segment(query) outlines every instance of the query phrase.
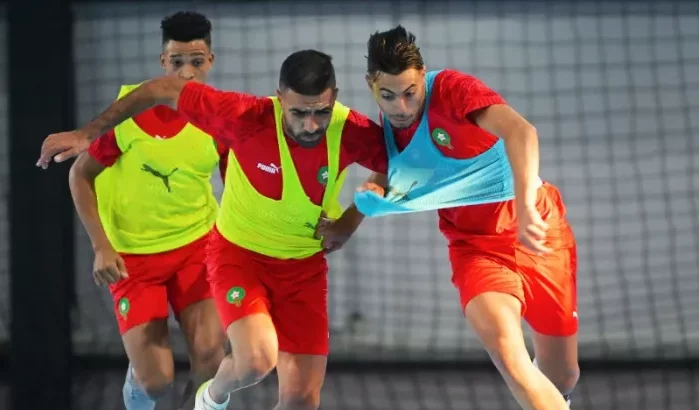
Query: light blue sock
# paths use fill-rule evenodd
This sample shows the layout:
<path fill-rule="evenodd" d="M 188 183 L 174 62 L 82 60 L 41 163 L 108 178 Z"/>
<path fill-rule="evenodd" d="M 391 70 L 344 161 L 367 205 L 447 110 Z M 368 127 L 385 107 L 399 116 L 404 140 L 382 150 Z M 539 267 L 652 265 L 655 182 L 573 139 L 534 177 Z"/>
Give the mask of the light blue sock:
<path fill-rule="evenodd" d="M 129 364 L 123 388 L 123 399 L 126 410 L 155 410 L 156 401 L 147 394 L 133 377 L 133 368 Z"/>

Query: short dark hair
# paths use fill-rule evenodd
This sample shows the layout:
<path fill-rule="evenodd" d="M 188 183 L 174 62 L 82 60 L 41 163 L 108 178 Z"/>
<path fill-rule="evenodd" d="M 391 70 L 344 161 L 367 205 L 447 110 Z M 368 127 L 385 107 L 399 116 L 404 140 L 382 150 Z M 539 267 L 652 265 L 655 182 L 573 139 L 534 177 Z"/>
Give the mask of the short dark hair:
<path fill-rule="evenodd" d="M 169 16 L 165 18 L 161 21 L 162 38 L 162 44 L 164 45 L 170 41 L 183 42 L 188 42 L 196 40 L 204 40 L 207 46 L 211 47 L 211 35 L 212 25 L 208 18 L 202 14 L 196 12 L 182 11 Z"/>
<path fill-rule="evenodd" d="M 279 84 L 279 90 L 290 89 L 297 93 L 308 96 L 314 96 L 322 93 L 329 88 L 336 88 L 336 83 L 335 70 L 333 65 L 331 56 L 316 50 L 309 49 L 295 52 L 288 56 L 283 62 L 280 69 Z"/>
<path fill-rule="evenodd" d="M 416 38 L 414 34 L 407 31 L 403 26 L 400 25 L 390 30 L 382 32 L 376 32 L 371 35 L 367 43 L 368 54 L 367 57 L 367 72 L 370 76 L 374 77 L 380 73 L 384 73 L 392 75 L 397 75 L 410 68 L 419 69 L 423 68 L 424 62 L 419 49 L 416 43 Z"/>

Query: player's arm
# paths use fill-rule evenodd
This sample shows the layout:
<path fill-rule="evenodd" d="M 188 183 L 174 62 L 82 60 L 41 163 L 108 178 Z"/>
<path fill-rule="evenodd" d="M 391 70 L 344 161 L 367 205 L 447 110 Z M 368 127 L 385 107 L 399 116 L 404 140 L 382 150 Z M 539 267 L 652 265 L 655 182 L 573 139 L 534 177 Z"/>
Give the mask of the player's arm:
<path fill-rule="evenodd" d="M 382 128 L 367 117 L 352 110 L 343 129 L 343 147 L 352 160 L 373 172 L 369 180 L 383 183 L 388 167 L 388 157 L 384 140 Z M 343 213 L 339 219 L 324 229 L 319 229 L 319 233 L 325 237 L 324 246 L 329 252 L 339 249 L 359 227 L 365 217 L 358 209 L 353 202 Z"/>
<path fill-rule="evenodd" d="M 461 97 L 461 106 L 466 118 L 504 141 L 513 173 L 515 189 L 515 198 L 520 232 L 519 237 L 520 241 L 535 251 L 548 252 L 548 248 L 543 245 L 547 227 L 536 209 L 537 190 L 539 186 L 539 157 L 538 136 L 535 127 L 509 105 L 494 91 L 474 77 L 462 74 L 453 77 L 452 84 L 448 85 L 456 97 Z"/>
<path fill-rule="evenodd" d="M 241 93 L 220 91 L 206 85 L 173 77 L 160 77 L 143 83 L 129 94 L 111 104 L 107 109 L 86 125 L 78 130 L 49 135 L 42 145 L 41 155 L 37 165 L 46 168 L 54 155 L 56 162 L 62 162 L 86 150 L 90 142 L 122 122 L 155 105 L 167 105 L 178 110 L 191 122 L 224 143 L 229 143 L 234 134 L 232 124 L 239 121 L 249 113 L 256 114 L 251 108 L 258 108 L 261 104 L 259 98 Z"/>
<path fill-rule="evenodd" d="M 480 127 L 504 140 L 508 156 L 514 175 L 516 200 L 519 207 L 535 207 L 539 177 L 539 157 L 538 136 L 535 127 L 508 105 L 498 104 L 477 111 L 472 114 L 473 119 Z"/>
<path fill-rule="evenodd" d="M 112 246 L 107 236 L 99 216 L 95 186 L 95 180 L 107 167 L 112 165 L 121 155 L 121 151 L 116 142 L 116 138 L 113 132 L 109 132 L 102 138 L 91 145 L 89 151 L 81 154 L 71 167 L 69 174 L 69 186 L 77 213 L 90 238 L 96 256 L 94 271 L 96 284 L 110 284 L 128 276 L 122 260 Z"/>
<path fill-rule="evenodd" d="M 112 247 L 99 218 L 95 188 L 94 186 L 96 178 L 107 168 L 88 153 L 82 153 L 72 165 L 69 174 L 69 185 L 75 207 L 78 215 L 89 236 L 94 250 L 103 249 Z"/>

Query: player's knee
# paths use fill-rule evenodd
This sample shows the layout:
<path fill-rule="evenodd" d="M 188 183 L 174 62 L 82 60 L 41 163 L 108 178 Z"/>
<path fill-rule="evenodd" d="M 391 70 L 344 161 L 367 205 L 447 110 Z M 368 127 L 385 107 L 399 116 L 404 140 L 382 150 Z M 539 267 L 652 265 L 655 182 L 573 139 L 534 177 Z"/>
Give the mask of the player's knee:
<path fill-rule="evenodd" d="M 258 348 L 246 355 L 235 355 L 235 368 L 240 369 L 239 374 L 242 384 L 247 386 L 255 384 L 264 379 L 276 367 L 277 361 L 277 352 L 263 348 Z"/>
<path fill-rule="evenodd" d="M 559 367 L 555 372 L 546 372 L 545 374 L 550 381 L 564 394 L 567 394 L 573 391 L 578 382 L 580 375 L 580 369 L 576 362 L 575 364 L 569 364 Z"/>
<path fill-rule="evenodd" d="M 320 391 L 309 391 L 290 388 L 281 389 L 279 398 L 281 409 L 288 410 L 317 410 L 320 406 Z"/>
<path fill-rule="evenodd" d="M 224 345 L 221 338 L 209 338 L 211 339 L 198 340 L 191 353 L 191 362 L 193 371 L 198 374 L 207 375 L 211 377 L 215 374 L 224 356 Z"/>
<path fill-rule="evenodd" d="M 167 369 L 163 368 L 156 371 L 143 372 L 143 375 L 137 374 L 136 377 L 139 384 L 145 393 L 152 399 L 156 400 L 166 395 L 173 386 L 174 378 L 174 369 Z"/>

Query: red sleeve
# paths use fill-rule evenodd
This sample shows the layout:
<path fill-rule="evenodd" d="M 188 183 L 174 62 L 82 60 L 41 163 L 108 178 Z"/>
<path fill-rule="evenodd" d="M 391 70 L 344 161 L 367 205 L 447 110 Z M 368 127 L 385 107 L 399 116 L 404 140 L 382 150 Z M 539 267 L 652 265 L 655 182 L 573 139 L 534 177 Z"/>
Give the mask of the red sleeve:
<path fill-rule="evenodd" d="M 226 145 L 219 142 L 217 146 L 219 157 L 219 169 L 222 181 L 225 181 L 225 177 L 228 163 L 228 159 L 229 147 Z"/>
<path fill-rule="evenodd" d="M 123 153 L 117 143 L 116 136 L 113 130 L 110 131 L 93 141 L 88 149 L 88 154 L 105 167 L 111 167 Z"/>
<path fill-rule="evenodd" d="M 439 96 L 448 108 L 449 114 L 453 116 L 455 120 L 460 121 L 467 120 L 467 115 L 474 111 L 493 105 L 500 104 L 507 104 L 503 97 L 483 83 L 482 81 L 473 76 L 459 72 L 455 70 L 445 70 L 435 78 L 435 85 L 439 91 Z"/>
<path fill-rule="evenodd" d="M 384 174 L 388 172 L 388 157 L 382 128 L 369 118 L 353 110 L 351 110 L 343 128 L 343 147 L 352 159 L 352 161 L 372 171 Z"/>
<path fill-rule="evenodd" d="M 224 92 L 204 84 L 195 82 L 190 82 L 185 85 L 180 94 L 177 110 L 191 123 L 214 137 L 217 141 L 229 147 L 237 136 L 238 127 L 255 122 L 264 112 L 264 103 L 266 99 L 243 93 L 235 92 Z"/>

